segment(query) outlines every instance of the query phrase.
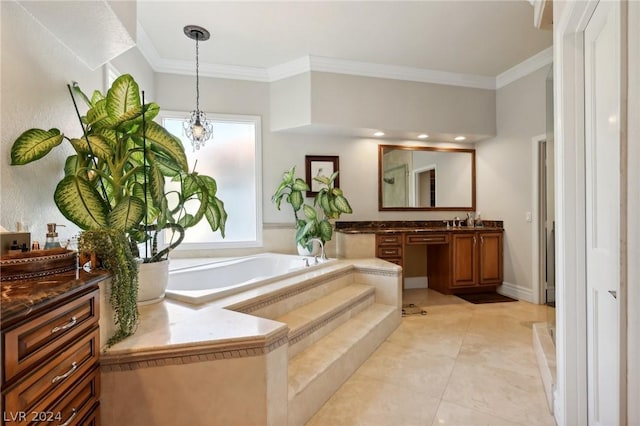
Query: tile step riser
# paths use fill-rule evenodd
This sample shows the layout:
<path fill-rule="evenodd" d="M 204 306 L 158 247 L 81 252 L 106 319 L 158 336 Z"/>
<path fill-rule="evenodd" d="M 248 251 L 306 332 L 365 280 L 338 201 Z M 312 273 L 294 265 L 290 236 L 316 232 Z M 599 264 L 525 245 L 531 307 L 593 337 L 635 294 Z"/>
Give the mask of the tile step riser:
<path fill-rule="evenodd" d="M 356 315 L 375 303 L 375 293 L 368 293 L 357 299 L 342 309 L 316 321 L 301 329 L 289 334 L 289 359 L 290 359 L 315 343 L 323 337 L 327 335 Z"/>
<path fill-rule="evenodd" d="M 310 288 L 300 293 L 296 293 L 292 295 L 267 306 L 251 312 L 252 315 L 275 320 L 289 312 L 347 286 L 353 283 L 353 274 L 348 274 L 320 284 Z"/>
<path fill-rule="evenodd" d="M 377 348 L 398 326 L 401 320 L 400 316 L 397 312 L 387 314 L 370 328 L 369 332 L 353 343 L 340 357 L 336 359 L 303 388 L 292 394 L 290 389 L 288 408 L 288 426 L 303 426 L 339 388 L 366 360 Z"/>

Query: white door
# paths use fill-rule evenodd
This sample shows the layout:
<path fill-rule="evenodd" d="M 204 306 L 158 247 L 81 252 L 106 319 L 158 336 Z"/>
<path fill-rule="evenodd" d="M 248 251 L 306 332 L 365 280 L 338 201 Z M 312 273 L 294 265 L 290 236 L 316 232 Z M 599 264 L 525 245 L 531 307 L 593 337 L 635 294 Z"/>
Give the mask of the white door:
<path fill-rule="evenodd" d="M 618 300 L 620 281 L 620 109 L 620 42 L 620 2 L 600 1 L 585 31 L 585 122 L 586 224 L 587 301 L 588 401 L 589 425 L 620 425 L 620 305 Z"/>

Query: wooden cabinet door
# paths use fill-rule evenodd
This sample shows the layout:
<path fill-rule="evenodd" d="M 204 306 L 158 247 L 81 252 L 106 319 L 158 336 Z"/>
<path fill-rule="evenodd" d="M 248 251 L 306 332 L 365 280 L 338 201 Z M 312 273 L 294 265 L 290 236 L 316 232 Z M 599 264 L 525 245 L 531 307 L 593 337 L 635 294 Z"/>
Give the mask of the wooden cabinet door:
<path fill-rule="evenodd" d="M 498 232 L 478 232 L 479 242 L 479 285 L 498 283 L 499 285 L 503 280 L 503 238 L 502 233 Z"/>
<path fill-rule="evenodd" d="M 477 249 L 476 251 L 477 238 L 475 233 L 454 233 L 452 237 L 453 243 L 453 272 L 452 287 L 464 287 L 477 285 Z"/>

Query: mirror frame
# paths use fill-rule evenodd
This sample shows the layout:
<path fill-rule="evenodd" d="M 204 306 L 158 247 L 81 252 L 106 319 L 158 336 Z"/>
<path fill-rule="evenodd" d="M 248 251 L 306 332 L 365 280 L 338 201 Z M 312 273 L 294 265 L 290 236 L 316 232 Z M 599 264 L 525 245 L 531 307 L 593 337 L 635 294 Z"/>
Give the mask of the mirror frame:
<path fill-rule="evenodd" d="M 476 170 L 475 149 L 457 148 L 449 148 L 428 146 L 388 145 L 380 144 L 378 147 L 378 210 L 381 211 L 476 211 Z M 471 193 L 472 197 L 472 205 L 464 207 L 384 207 L 382 198 L 383 194 L 382 182 L 383 174 L 383 158 L 385 149 L 393 149 L 417 151 L 431 151 L 456 153 L 471 153 L 471 165 L 472 189 Z"/>

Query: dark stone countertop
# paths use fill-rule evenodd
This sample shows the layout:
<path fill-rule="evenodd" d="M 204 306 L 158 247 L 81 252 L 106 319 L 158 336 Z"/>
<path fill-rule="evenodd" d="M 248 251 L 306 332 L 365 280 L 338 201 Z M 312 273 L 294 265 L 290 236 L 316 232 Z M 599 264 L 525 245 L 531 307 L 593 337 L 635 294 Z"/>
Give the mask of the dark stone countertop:
<path fill-rule="evenodd" d="M 67 298 L 71 295 L 96 285 L 101 281 L 109 277 L 109 273 L 104 270 L 95 270 L 87 273 L 81 269 L 76 277 L 76 270 L 29 280 L 11 281 L 4 281 L 0 282 L 1 293 L 0 308 L 1 328 L 4 329 L 12 324 L 25 318 L 51 303 Z"/>
<path fill-rule="evenodd" d="M 441 220 L 431 220 L 429 221 L 372 221 L 350 222 L 336 222 L 336 232 L 340 232 L 346 234 L 355 234 L 372 233 L 377 234 L 400 233 L 419 233 L 442 232 L 458 232 L 481 231 L 503 231 L 503 221 L 487 220 L 483 220 L 483 226 L 477 227 L 466 226 L 446 227 L 445 223 Z"/>

